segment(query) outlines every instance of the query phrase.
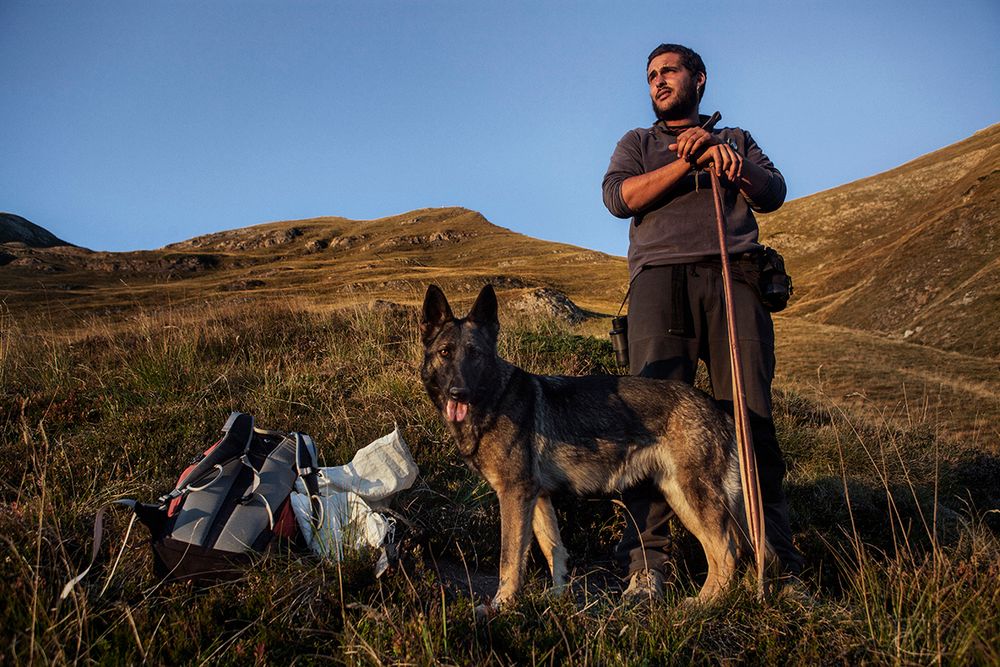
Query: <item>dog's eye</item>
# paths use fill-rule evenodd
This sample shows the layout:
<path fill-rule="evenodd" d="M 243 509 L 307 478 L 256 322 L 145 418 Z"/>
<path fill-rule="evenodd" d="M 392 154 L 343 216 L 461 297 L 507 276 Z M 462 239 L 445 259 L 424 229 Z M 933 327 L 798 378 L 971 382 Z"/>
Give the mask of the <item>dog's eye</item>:
<path fill-rule="evenodd" d="M 451 354 L 451 350 L 447 348 L 442 348 L 438 353 L 440 357 L 446 358 L 450 356 Z"/>

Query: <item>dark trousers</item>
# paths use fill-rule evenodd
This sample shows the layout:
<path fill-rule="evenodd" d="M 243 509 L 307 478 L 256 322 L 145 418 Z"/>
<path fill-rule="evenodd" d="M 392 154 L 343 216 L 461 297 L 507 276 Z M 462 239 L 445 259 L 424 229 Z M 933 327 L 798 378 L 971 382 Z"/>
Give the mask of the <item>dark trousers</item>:
<path fill-rule="evenodd" d="M 715 399 L 723 409 L 732 414 L 732 380 L 721 264 L 707 262 L 646 268 L 633 280 L 628 311 L 630 368 L 633 375 L 693 383 L 699 358 L 706 363 Z M 741 363 L 765 518 L 765 531 L 786 572 L 797 574 L 802 570 L 803 559 L 794 547 L 782 483 L 786 469 L 776 437 L 772 414 L 771 389 L 775 365 L 773 324 L 769 313 L 764 309 L 752 287 L 736 279 L 733 286 L 736 323 L 740 341 Z M 649 481 L 622 493 L 628 513 L 625 532 L 614 553 L 630 575 L 645 568 L 669 571 L 666 548 L 670 543 L 668 523 L 673 513 L 659 490 Z"/>

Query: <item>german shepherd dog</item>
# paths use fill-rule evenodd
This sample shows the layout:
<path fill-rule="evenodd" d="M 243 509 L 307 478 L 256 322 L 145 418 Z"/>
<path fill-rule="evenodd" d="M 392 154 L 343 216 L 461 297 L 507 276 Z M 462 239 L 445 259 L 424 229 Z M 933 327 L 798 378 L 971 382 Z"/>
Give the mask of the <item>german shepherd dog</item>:
<path fill-rule="evenodd" d="M 499 498 L 501 522 L 500 584 L 490 606 L 480 612 L 493 613 L 515 597 L 520 587 L 532 530 L 550 567 L 555 593 L 566 589 L 567 561 L 550 495 L 565 489 L 580 495 L 604 495 L 652 478 L 685 526 L 699 540 L 708 561 L 708 575 L 697 599 L 709 600 L 730 584 L 739 563 L 749 553 L 733 421 L 702 392 L 682 382 L 618 376 L 540 376 L 529 373 L 498 357 L 496 345 L 499 332 L 496 295 L 490 284 L 484 287 L 466 318 L 456 319 L 440 287 L 429 285 L 423 307 L 421 329 L 424 351 L 421 377 L 431 399 L 442 414 L 466 463 L 486 479 Z"/>

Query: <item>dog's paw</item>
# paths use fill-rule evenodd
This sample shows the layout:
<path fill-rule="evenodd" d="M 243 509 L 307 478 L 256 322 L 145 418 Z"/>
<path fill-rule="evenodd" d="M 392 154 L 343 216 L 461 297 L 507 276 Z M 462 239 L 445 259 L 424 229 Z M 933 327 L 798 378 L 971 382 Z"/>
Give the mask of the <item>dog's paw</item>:
<path fill-rule="evenodd" d="M 545 591 L 544 596 L 551 598 L 561 598 L 570 593 L 571 587 L 566 583 L 562 583 L 560 584 L 555 584 Z"/>
<path fill-rule="evenodd" d="M 691 609 L 699 608 L 705 605 L 706 601 L 705 599 L 697 596 L 684 596 L 678 604 L 678 608 Z"/>
<path fill-rule="evenodd" d="M 482 604 L 476 606 L 475 611 L 476 619 L 479 621 L 487 621 L 498 615 L 504 605 L 504 601 L 498 598 L 494 598 L 491 602 Z"/>
<path fill-rule="evenodd" d="M 496 610 L 494 610 L 491 604 L 480 604 L 475 607 L 475 617 L 478 622 L 486 622 L 496 615 Z"/>

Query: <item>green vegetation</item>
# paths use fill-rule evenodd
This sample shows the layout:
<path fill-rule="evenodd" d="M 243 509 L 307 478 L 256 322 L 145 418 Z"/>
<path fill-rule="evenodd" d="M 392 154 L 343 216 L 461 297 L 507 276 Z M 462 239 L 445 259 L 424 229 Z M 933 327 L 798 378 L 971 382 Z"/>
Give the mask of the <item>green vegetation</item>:
<path fill-rule="evenodd" d="M 779 432 L 790 462 L 788 482 L 795 537 L 809 561 L 812 598 L 788 593 L 761 604 L 747 582 L 710 608 L 680 604 L 695 589 L 699 566 L 689 540 L 677 540 L 681 574 L 664 603 L 630 609 L 622 604 L 609 556 L 621 528 L 613 502 L 563 499 L 558 506 L 575 574 L 572 597 L 548 598 L 541 558 L 536 556 L 527 592 L 517 606 L 487 624 L 475 622 L 473 606 L 496 585 L 499 525 L 493 493 L 460 462 L 419 381 L 416 310 L 357 308 L 320 313 L 301 304 L 246 304 L 179 306 L 118 320 L 92 319 L 70 332 L 31 324 L 0 310 L 0 622 L 2 663 L 219 664 L 359 663 L 364 664 L 645 664 L 741 662 L 775 664 L 998 664 L 1000 650 L 1000 456 L 975 441 L 939 441 L 924 427 L 902 430 L 887 423 L 864 422 L 785 390 L 776 397 Z M 395 508 L 413 527 L 400 526 L 402 565 L 375 581 L 371 553 L 356 554 L 340 565 L 289 552 L 269 554 L 241 581 L 200 589 L 187 585 L 160 586 L 151 576 L 151 557 L 137 525 L 116 567 L 129 521 L 124 512 L 111 516 L 98 565 L 68 599 L 57 601 L 64 583 L 90 559 L 92 517 L 99 506 L 121 496 L 153 499 L 171 486 L 187 460 L 212 441 L 225 418 L 234 409 L 251 413 L 265 427 L 309 432 L 317 439 L 325 465 L 336 465 L 398 423 L 422 471 L 416 485 L 397 500 Z M 613 367 L 610 345 L 556 323 L 503 318 L 502 355 L 538 373 L 604 373 Z"/>

